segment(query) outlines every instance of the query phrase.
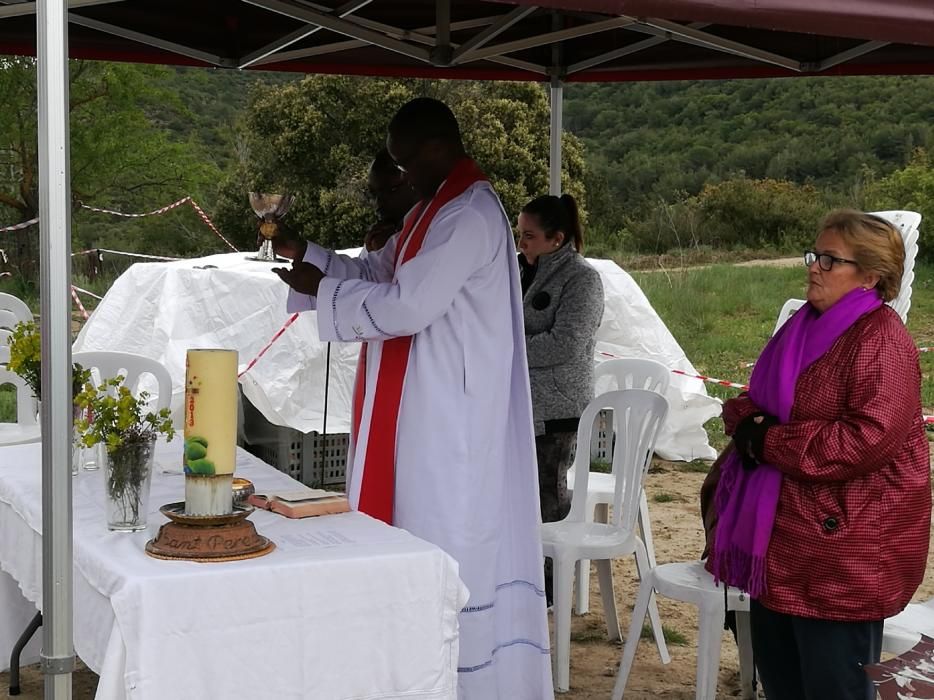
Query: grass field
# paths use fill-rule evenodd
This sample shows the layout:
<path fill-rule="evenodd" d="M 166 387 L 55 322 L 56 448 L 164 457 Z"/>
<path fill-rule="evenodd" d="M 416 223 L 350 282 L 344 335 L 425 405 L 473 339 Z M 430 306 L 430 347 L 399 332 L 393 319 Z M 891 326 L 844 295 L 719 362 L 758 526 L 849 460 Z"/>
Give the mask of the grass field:
<path fill-rule="evenodd" d="M 748 382 L 751 371 L 747 364 L 754 361 L 771 334 L 780 308 L 788 298 L 804 298 L 806 272 L 803 264 L 799 267 L 741 267 L 724 265 L 668 272 L 632 272 L 634 277 L 700 374 L 740 383 Z M 918 346 L 934 345 L 934 265 L 916 265 L 908 327 Z M 934 410 L 934 353 L 921 353 L 922 403 L 927 414 Z M 708 422 L 707 427 L 712 444 L 719 450 L 726 444 L 721 421 L 717 418 Z M 707 383 L 707 392 L 724 399 L 736 396 L 738 390 Z"/>
<path fill-rule="evenodd" d="M 772 332 L 778 312 L 788 298 L 803 298 L 806 276 L 805 267 L 742 267 L 724 264 L 711 266 L 663 271 L 633 271 L 632 275 L 700 373 L 745 384 L 752 370 L 746 364 L 754 361 Z M 934 265 L 920 263 L 916 268 L 908 327 L 919 346 L 934 345 Z M 922 400 L 926 413 L 934 413 L 934 353 L 921 353 L 921 365 L 923 377 Z M 725 445 L 721 421 L 718 417 L 708 422 L 707 427 L 712 443 L 718 450 Z M 15 403 L 9 392 L 0 391 L 0 420 L 13 420 Z M 708 392 L 723 399 L 736 395 L 736 390 L 707 383 Z M 101 295 L 104 291 L 102 280 L 94 284 L 81 280 Z"/>

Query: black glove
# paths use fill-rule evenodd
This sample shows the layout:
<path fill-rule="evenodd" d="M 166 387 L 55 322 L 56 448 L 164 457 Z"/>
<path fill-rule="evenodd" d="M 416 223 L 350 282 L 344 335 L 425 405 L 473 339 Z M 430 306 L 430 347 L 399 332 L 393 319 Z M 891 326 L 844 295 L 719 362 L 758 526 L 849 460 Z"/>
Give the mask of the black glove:
<path fill-rule="evenodd" d="M 780 423 L 777 418 L 769 414 L 758 412 L 743 419 L 737 426 L 733 436 L 734 443 L 745 470 L 751 470 L 757 467 L 762 458 L 767 430 L 771 427 Z"/>

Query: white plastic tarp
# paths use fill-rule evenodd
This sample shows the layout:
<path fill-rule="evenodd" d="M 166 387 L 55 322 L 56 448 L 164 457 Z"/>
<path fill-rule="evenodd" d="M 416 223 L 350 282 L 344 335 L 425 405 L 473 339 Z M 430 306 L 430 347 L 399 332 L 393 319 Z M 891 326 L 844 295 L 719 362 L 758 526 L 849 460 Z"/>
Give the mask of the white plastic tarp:
<path fill-rule="evenodd" d="M 116 280 L 80 333 L 73 350 L 116 350 L 144 355 L 164 363 L 173 378 L 173 413 L 180 418 L 182 409 L 186 351 L 190 348 L 231 348 L 239 351 L 241 371 L 265 348 L 290 318 L 285 309 L 286 287 L 271 271 L 272 264 L 247 261 L 247 255 L 232 253 L 174 262 L 135 264 Z M 327 345 L 318 340 L 314 312 L 301 314 L 240 379 L 244 395 L 271 423 L 304 432 L 322 431 Z M 656 358 L 671 368 L 693 373 L 693 366 L 632 278 L 612 261 L 590 260 L 602 275 L 607 304 L 598 336 L 598 351 L 615 356 Z M 668 397 L 671 409 L 656 451 L 665 459 L 713 458 L 702 423 L 720 413 L 719 401 L 706 395 L 702 382 L 673 375 Z M 350 428 L 351 395 L 360 345 L 332 343 L 330 350 L 327 433 L 347 433 Z M 598 353 L 597 361 L 609 358 Z"/>

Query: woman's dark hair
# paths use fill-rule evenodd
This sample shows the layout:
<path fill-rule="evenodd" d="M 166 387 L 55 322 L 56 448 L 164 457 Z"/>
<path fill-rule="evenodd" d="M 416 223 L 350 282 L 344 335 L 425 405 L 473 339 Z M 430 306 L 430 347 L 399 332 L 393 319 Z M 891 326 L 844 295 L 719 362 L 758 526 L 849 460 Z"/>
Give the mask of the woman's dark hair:
<path fill-rule="evenodd" d="M 583 252 L 583 239 L 577 203 L 571 195 L 564 194 L 559 197 L 552 195 L 543 195 L 531 201 L 523 207 L 522 213 L 534 216 L 543 230 L 547 239 L 554 239 L 559 231 L 564 233 L 564 240 L 562 246 L 573 241 L 574 248 L 579 252 Z"/>

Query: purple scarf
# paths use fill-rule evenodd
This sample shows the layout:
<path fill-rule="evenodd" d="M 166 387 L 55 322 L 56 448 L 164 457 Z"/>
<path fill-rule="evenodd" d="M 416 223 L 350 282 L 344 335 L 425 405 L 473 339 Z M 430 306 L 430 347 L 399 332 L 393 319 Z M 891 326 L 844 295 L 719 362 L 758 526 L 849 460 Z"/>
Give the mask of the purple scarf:
<path fill-rule="evenodd" d="M 754 599 L 766 592 L 766 555 L 776 513 L 782 480 L 782 472 L 770 465 L 762 464 L 750 472 L 744 470 L 738 455 L 734 450 L 724 462 L 715 498 L 718 520 L 709 566 L 717 582 L 722 581 L 746 591 Z M 821 315 L 808 303 L 793 315 L 769 341 L 756 363 L 750 381 L 749 399 L 761 410 L 777 417 L 781 423 L 789 422 L 798 378 L 814 362 L 826 353 L 838 338 L 862 316 L 883 304 L 876 292 L 858 288 L 848 293 Z"/>

